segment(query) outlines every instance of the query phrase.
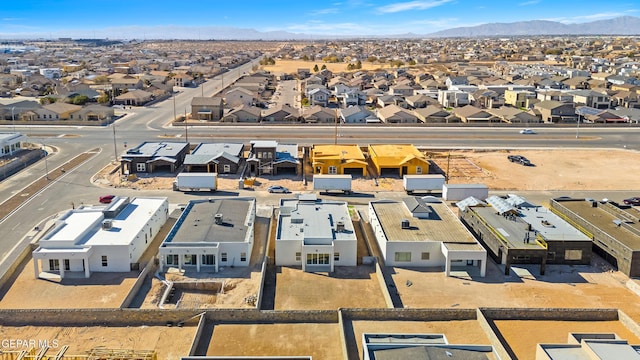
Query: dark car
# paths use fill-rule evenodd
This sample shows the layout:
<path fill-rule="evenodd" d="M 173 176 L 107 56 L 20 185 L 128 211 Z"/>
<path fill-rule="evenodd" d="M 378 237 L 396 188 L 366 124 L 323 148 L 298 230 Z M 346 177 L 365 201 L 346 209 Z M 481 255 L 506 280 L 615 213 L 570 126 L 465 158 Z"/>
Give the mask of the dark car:
<path fill-rule="evenodd" d="M 99 197 L 99 202 L 104 204 L 108 204 L 112 202 L 115 197 L 115 195 L 104 195 Z"/>
<path fill-rule="evenodd" d="M 267 189 L 269 193 L 288 193 L 290 192 L 288 188 L 281 186 L 277 185 L 273 185 L 275 186 L 272 186 Z"/>
<path fill-rule="evenodd" d="M 510 162 L 516 162 L 521 164 L 525 166 L 529 166 L 532 165 L 530 161 L 525 157 L 520 155 L 508 155 L 507 157 Z"/>
<path fill-rule="evenodd" d="M 627 205 L 640 206 L 640 197 L 631 197 L 633 198 L 628 198 L 623 200 L 623 203 Z"/>

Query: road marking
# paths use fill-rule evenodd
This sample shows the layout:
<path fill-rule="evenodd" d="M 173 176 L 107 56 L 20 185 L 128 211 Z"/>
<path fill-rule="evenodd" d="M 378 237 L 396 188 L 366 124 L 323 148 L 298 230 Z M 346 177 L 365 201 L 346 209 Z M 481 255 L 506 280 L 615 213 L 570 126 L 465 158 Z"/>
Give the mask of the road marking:
<path fill-rule="evenodd" d="M 66 136 L 66 134 L 61 134 L 56 137 L 58 138 L 62 138 Z"/>
<path fill-rule="evenodd" d="M 12 229 L 12 232 L 14 230 L 22 224 L 20 223 L 16 224 Z"/>

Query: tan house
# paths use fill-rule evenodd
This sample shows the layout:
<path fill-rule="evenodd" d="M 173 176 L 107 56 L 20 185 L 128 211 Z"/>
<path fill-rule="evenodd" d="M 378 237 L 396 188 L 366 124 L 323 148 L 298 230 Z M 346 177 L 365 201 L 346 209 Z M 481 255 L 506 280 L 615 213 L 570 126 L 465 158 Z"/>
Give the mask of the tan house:
<path fill-rule="evenodd" d="M 239 105 L 230 111 L 227 115 L 223 117 L 222 121 L 225 122 L 248 123 L 256 123 L 260 122 L 261 118 L 261 111 L 259 108 L 245 105 Z"/>
<path fill-rule="evenodd" d="M 546 123 L 575 123 L 577 120 L 577 116 L 575 112 L 575 103 L 563 103 L 565 102 L 546 100 L 548 101 L 542 101 L 534 105 L 534 110 L 540 113 L 541 120 Z"/>
<path fill-rule="evenodd" d="M 358 145 L 314 145 L 311 151 L 311 158 L 314 171 L 314 174 L 349 174 L 361 176 L 365 176 L 367 169 L 367 161 L 362 151 Z"/>
<path fill-rule="evenodd" d="M 136 89 L 124 93 L 116 97 L 113 102 L 118 105 L 135 106 L 141 106 L 147 103 L 153 99 L 153 94 L 149 92 L 142 90 Z"/>
<path fill-rule="evenodd" d="M 389 105 L 377 111 L 377 117 L 382 121 L 386 123 L 418 123 L 418 118 L 410 111 L 402 108 L 396 105 Z"/>
<path fill-rule="evenodd" d="M 430 163 L 426 156 L 421 152 L 412 144 L 381 144 L 379 145 L 369 145 L 368 149 L 368 153 L 372 163 L 377 171 L 378 175 L 396 175 L 400 177 L 406 175 L 429 174 Z"/>
<path fill-rule="evenodd" d="M 228 106 L 232 107 L 236 107 L 242 105 L 249 106 L 253 105 L 256 101 L 254 94 L 250 91 L 244 88 L 240 87 L 235 87 L 227 92 L 225 95 L 225 101 Z"/>
<path fill-rule="evenodd" d="M 193 97 L 191 104 L 191 118 L 195 120 L 218 121 L 222 120 L 223 114 L 223 103 L 222 98 L 218 97 Z"/>
<path fill-rule="evenodd" d="M 305 122 L 310 123 L 333 123 L 337 122 L 338 117 L 337 112 L 331 109 L 317 105 L 306 109 L 302 116 Z"/>
<path fill-rule="evenodd" d="M 470 123 L 479 122 L 484 123 L 497 122 L 501 122 L 500 118 L 496 117 L 487 110 L 480 109 L 471 105 L 468 105 L 461 108 L 454 108 L 453 113 L 460 118 L 462 122 Z"/>
<path fill-rule="evenodd" d="M 73 120 L 75 114 L 75 118 L 78 119 L 76 113 L 83 108 L 82 106 L 61 102 L 56 102 L 56 103 L 45 105 L 39 110 L 36 111 L 40 116 L 40 118 L 49 120 Z"/>

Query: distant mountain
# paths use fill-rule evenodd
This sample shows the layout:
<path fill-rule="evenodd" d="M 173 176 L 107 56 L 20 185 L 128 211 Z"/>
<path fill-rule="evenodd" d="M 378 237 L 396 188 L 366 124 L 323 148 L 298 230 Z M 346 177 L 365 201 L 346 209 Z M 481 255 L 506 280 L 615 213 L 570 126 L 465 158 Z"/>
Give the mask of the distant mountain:
<path fill-rule="evenodd" d="M 566 24 L 558 22 L 541 20 L 537 20 L 508 23 L 492 23 L 480 25 L 472 27 L 459 27 L 428 34 L 427 37 L 475 37 L 498 36 L 525 36 L 548 35 L 640 35 L 640 17 L 624 16 L 611 19 L 575 24 Z"/>

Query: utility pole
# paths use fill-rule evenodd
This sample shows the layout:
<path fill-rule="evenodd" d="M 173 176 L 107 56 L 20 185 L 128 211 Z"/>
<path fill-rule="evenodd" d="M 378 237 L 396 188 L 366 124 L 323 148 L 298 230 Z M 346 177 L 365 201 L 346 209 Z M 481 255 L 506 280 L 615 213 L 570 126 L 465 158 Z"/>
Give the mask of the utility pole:
<path fill-rule="evenodd" d="M 15 106 L 11 108 L 12 116 L 12 120 L 13 130 L 14 134 L 16 132 L 15 123 L 15 113 L 14 115 Z"/>
<path fill-rule="evenodd" d="M 115 163 L 117 163 L 117 157 L 118 159 L 117 153 L 116 136 L 116 128 L 115 123 L 116 122 L 112 123 L 113 133 L 114 152 L 115 159 Z"/>
<path fill-rule="evenodd" d="M 184 114 L 185 133 L 185 137 L 187 144 L 188 142 L 188 132 L 187 115 L 186 108 L 185 108 L 184 112 L 185 116 Z"/>
<path fill-rule="evenodd" d="M 173 119 L 174 123 L 177 119 L 176 115 L 176 111 L 175 90 L 173 92 L 173 110 L 174 120 Z"/>
<path fill-rule="evenodd" d="M 581 116 L 582 115 L 578 114 L 577 126 L 576 131 L 576 139 L 579 139 L 579 128 L 581 117 Z"/>
<path fill-rule="evenodd" d="M 334 124 L 334 145 L 337 145 L 338 125 L 338 111 L 336 108 L 334 119 L 335 119 Z"/>

